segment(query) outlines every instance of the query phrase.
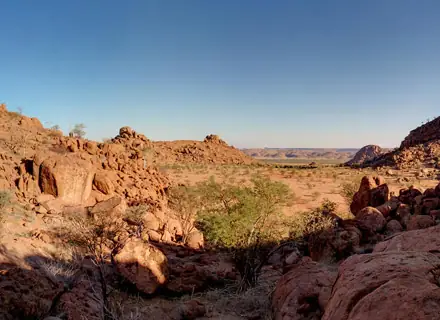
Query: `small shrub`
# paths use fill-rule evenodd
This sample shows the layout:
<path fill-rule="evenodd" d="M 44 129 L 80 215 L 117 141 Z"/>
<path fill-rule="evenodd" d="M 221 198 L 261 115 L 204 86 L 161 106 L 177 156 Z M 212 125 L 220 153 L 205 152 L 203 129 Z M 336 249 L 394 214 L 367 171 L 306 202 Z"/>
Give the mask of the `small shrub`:
<path fill-rule="evenodd" d="M 311 235 L 316 234 L 325 230 L 333 226 L 333 219 L 327 216 L 323 215 L 319 209 L 316 209 L 309 212 L 304 212 L 296 214 L 295 218 L 291 221 L 290 226 L 290 238 L 298 240 L 303 239 L 307 239 Z"/>
<path fill-rule="evenodd" d="M 331 213 L 335 213 L 337 209 L 338 206 L 336 202 L 332 201 L 327 198 L 325 198 L 321 204 L 320 210 L 325 211 Z"/>
<path fill-rule="evenodd" d="M 124 217 L 124 219 L 128 220 L 131 223 L 137 225 L 141 225 L 143 221 L 144 217 L 148 210 L 148 206 L 143 204 L 139 204 L 141 205 L 133 206 L 129 207 L 125 212 Z"/>
<path fill-rule="evenodd" d="M 340 193 L 348 204 L 350 205 L 353 200 L 353 198 L 354 194 L 358 191 L 360 182 L 356 181 L 348 182 L 341 184 L 340 189 Z"/>

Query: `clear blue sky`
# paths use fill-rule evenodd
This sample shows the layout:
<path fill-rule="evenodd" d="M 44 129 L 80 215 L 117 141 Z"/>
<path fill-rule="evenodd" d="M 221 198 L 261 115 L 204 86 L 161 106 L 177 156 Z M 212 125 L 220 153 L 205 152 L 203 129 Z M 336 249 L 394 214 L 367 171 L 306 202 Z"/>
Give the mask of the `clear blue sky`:
<path fill-rule="evenodd" d="M 11 110 L 21 106 L 25 114 L 39 117 L 43 122 L 61 125 L 66 132 L 73 123 L 83 122 L 88 126 L 88 138 L 99 139 L 116 135 L 120 126 L 129 125 L 153 140 L 202 139 L 206 134 L 217 133 L 227 141 L 239 147 L 358 147 L 372 143 L 388 147 L 398 145 L 408 132 L 427 118 L 439 115 L 440 97 L 440 0 L 367 0 L 363 1 L 265 0 L 173 0 L 74 0 L 6 0 L 0 2 L 1 23 L 0 34 L 0 101 L 6 102 Z"/>

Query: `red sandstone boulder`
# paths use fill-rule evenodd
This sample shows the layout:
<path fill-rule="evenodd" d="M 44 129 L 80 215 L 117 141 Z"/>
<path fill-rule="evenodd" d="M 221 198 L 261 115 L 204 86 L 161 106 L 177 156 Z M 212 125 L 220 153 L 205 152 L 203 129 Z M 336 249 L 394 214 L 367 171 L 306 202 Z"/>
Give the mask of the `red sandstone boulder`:
<path fill-rule="evenodd" d="M 375 208 L 371 207 L 366 207 L 359 211 L 356 216 L 356 220 L 358 223 L 359 228 L 369 234 L 373 234 L 377 232 L 381 232 L 384 228 L 386 224 L 386 220 L 380 211 Z"/>
<path fill-rule="evenodd" d="M 431 216 L 423 215 L 413 215 L 415 216 L 411 216 L 407 225 L 407 229 L 408 231 L 428 228 L 435 225 L 435 221 Z"/>
<path fill-rule="evenodd" d="M 272 309 L 275 320 L 299 320 L 320 319 L 327 304 L 330 297 L 333 284 L 336 279 L 337 272 L 324 265 L 316 263 L 307 257 L 304 257 L 285 274 L 281 278 L 278 282 L 272 298 Z"/>
<path fill-rule="evenodd" d="M 440 258 L 432 254 L 423 252 L 386 252 L 351 256 L 340 265 L 337 280 L 333 287 L 331 297 L 327 304 L 322 320 L 367 320 L 372 319 L 395 320 L 405 319 L 430 320 L 437 319 L 440 312 L 440 291 L 436 277 L 436 272 L 440 267 Z"/>
<path fill-rule="evenodd" d="M 388 234 L 394 234 L 403 231 L 403 227 L 402 226 L 398 221 L 393 219 L 394 220 L 390 220 L 386 225 L 386 230 Z"/>
<path fill-rule="evenodd" d="M 368 206 L 377 207 L 387 202 L 390 198 L 388 186 L 385 183 L 384 179 L 381 177 L 364 176 L 361 181 L 358 193 L 357 191 L 353 197 L 353 201 L 350 206 L 350 210 L 355 216 L 359 211 Z"/>
<path fill-rule="evenodd" d="M 397 235 L 386 241 L 381 242 L 376 245 L 373 252 L 398 251 L 416 251 L 421 252 L 438 251 L 440 247 L 440 224 L 426 229 L 403 232 L 401 234 Z"/>
<path fill-rule="evenodd" d="M 106 195 L 113 194 L 115 189 L 114 185 L 109 175 L 104 172 L 100 172 L 96 173 L 93 181 L 93 185 L 95 189 L 101 192 Z"/>

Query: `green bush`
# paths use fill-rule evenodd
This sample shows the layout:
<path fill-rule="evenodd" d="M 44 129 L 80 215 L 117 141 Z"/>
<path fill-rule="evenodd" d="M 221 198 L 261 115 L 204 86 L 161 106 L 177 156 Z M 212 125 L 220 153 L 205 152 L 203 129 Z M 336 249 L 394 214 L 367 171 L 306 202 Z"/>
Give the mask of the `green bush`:
<path fill-rule="evenodd" d="M 281 240 L 284 229 L 287 236 L 287 228 L 283 223 L 281 207 L 291 204 L 292 195 L 288 186 L 280 182 L 276 182 L 261 176 L 254 176 L 247 185 L 237 185 L 231 179 L 218 183 L 213 177 L 207 181 L 192 187 L 183 187 L 171 190 L 170 203 L 175 210 L 180 213 L 184 228 L 188 228 L 194 218 L 198 227 L 203 233 L 208 245 L 228 250 L 233 253 L 237 268 L 242 277 L 241 290 L 255 285 L 262 266 L 267 258 L 267 246 Z"/>
<path fill-rule="evenodd" d="M 358 191 L 360 183 L 360 181 L 356 181 L 349 182 L 341 184 L 340 189 L 340 193 L 344 198 L 348 205 L 349 205 L 352 203 L 354 194 Z"/>

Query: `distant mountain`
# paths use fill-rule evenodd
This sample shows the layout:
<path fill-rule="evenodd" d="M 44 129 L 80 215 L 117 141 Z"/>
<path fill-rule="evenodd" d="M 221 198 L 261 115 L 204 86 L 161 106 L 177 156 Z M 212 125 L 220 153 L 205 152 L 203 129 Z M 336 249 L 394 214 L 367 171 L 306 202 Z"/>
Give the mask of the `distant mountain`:
<path fill-rule="evenodd" d="M 305 159 L 329 159 L 342 160 L 340 162 L 347 161 L 353 157 L 360 148 L 250 148 L 248 149 L 241 149 L 244 153 L 252 157 L 256 158 L 265 159 L 286 159 L 290 158 Z"/>

